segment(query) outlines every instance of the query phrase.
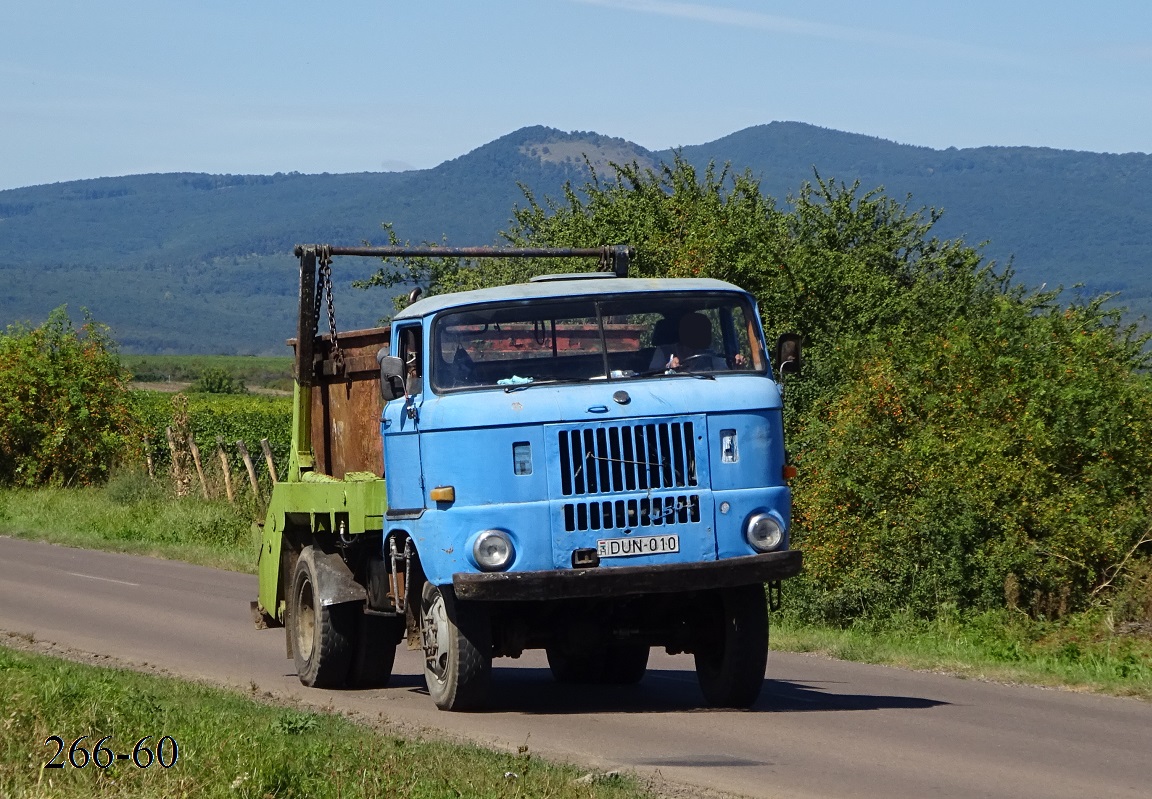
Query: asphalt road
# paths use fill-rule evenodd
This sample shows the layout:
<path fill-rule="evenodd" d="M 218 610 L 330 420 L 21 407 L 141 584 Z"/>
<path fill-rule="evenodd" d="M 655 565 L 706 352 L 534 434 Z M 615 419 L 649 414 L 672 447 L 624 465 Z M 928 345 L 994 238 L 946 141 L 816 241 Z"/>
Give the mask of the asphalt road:
<path fill-rule="evenodd" d="M 688 785 L 688 796 L 705 787 L 752 797 L 1152 797 L 1152 703 L 982 682 L 784 653 L 771 654 L 762 697 L 750 711 L 708 710 L 696 685 L 691 658 L 653 652 L 650 671 L 638 686 L 576 690 L 553 683 L 541 652 L 495 662 L 491 711 L 474 715 L 438 712 L 424 691 L 419 654 L 401 649 L 391 687 L 368 691 L 321 691 L 302 688 L 285 653 L 283 630 L 255 631 L 248 610 L 257 589 L 255 577 L 165 561 L 0 538 L 0 631 L 34 635 L 36 640 L 249 690 L 253 688 L 395 722 L 409 729 L 431 729 L 509 750 L 526 744 L 533 752 L 602 770 L 623 769 Z"/>

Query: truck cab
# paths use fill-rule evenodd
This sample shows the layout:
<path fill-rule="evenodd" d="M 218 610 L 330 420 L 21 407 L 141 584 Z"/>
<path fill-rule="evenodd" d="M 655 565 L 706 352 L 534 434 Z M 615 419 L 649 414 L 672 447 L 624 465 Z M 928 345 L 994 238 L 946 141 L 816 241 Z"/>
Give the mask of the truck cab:
<path fill-rule="evenodd" d="M 593 273 L 549 276 L 524 284 L 435 296 L 414 302 L 395 316 L 378 359 L 382 409 L 378 434 L 382 443 L 382 516 L 378 535 L 364 529 L 366 546 L 317 545 L 348 588 L 355 599 L 307 605 L 294 586 L 283 609 L 290 622 L 307 614 L 314 635 L 294 638 L 322 660 L 315 627 L 344 613 L 347 632 L 349 659 L 363 659 L 404 637 L 424 652 L 427 687 L 439 708 L 474 709 L 485 703 L 492 659 L 543 648 L 555 679 L 569 683 L 635 683 L 644 676 L 651 647 L 694 654 L 702 694 L 714 706 L 748 706 L 759 696 L 767 657 L 769 600 L 764 591 L 800 571 L 800 554 L 789 547 L 791 500 L 783 435 L 781 377 L 768 353 L 754 297 L 733 284 L 711 279 L 636 279 Z M 777 363 L 798 367 L 796 339 Z M 332 583 L 317 567 L 311 581 Z"/>

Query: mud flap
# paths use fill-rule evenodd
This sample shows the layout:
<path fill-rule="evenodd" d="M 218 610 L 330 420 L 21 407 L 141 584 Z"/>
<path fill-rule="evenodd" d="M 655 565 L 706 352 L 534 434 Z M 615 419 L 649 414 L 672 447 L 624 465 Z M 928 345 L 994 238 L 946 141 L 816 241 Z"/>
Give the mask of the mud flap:
<path fill-rule="evenodd" d="M 352 602 L 367 602 L 367 589 L 356 581 L 351 571 L 339 554 L 320 552 L 313 547 L 305 552 L 304 557 L 311 555 L 314 564 L 317 581 L 316 588 L 320 605 L 327 606 Z"/>

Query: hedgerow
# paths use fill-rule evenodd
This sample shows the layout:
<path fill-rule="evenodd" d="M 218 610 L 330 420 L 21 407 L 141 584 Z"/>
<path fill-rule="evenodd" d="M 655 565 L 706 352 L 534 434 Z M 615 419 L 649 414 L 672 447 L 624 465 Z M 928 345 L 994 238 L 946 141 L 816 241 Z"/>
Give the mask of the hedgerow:
<path fill-rule="evenodd" d="M 840 622 L 858 615 L 889 613 L 900 607 L 926 617 L 947 606 L 980 610 L 1008 606 L 1041 618 L 1057 618 L 1091 603 L 1114 585 L 1118 569 L 1149 528 L 1147 502 L 1152 481 L 1147 465 L 1152 445 L 1152 387 L 1143 369 L 1142 341 L 1125 334 L 1097 302 L 1063 308 L 1050 306 L 1051 295 L 1000 298 L 978 316 L 957 320 L 942 330 L 877 343 L 856 361 L 841 390 L 817 402 L 793 444 L 802 477 L 797 483 L 795 517 L 805 555 L 806 581 L 821 590 L 808 596 L 814 620 Z"/>
<path fill-rule="evenodd" d="M 278 470 L 282 473 L 286 467 L 291 443 L 291 397 L 274 397 L 251 394 L 204 394 L 176 395 L 145 391 L 135 391 L 132 398 L 133 407 L 154 462 L 161 465 L 170 463 L 171 458 L 165 430 L 174 424 L 174 397 L 179 396 L 187 403 L 188 429 L 200 447 L 207 451 L 215 451 L 217 437 L 223 437 L 233 468 L 242 468 L 233 443 L 242 439 L 250 453 L 255 459 L 261 451 L 260 440 L 267 437 Z"/>

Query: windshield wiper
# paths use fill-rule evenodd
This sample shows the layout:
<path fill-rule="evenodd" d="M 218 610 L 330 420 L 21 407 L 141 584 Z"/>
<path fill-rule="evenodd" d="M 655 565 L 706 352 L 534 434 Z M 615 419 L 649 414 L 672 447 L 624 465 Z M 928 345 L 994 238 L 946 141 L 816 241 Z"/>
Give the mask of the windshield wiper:
<path fill-rule="evenodd" d="M 699 379 L 715 380 L 715 374 L 689 371 L 683 371 L 669 370 L 662 367 L 658 369 L 654 369 L 638 373 L 632 377 L 650 377 L 659 375 L 678 376 L 690 376 Z"/>
<path fill-rule="evenodd" d="M 571 378 L 551 378 L 538 380 L 534 379 L 529 382 L 520 383 L 503 387 L 505 393 L 523 390 L 532 386 L 565 384 L 572 383 L 592 382 L 592 378 L 576 377 Z"/>

